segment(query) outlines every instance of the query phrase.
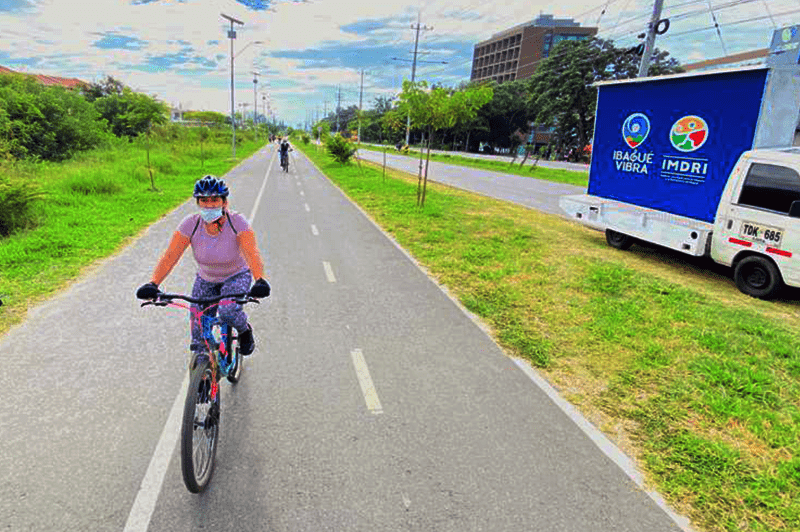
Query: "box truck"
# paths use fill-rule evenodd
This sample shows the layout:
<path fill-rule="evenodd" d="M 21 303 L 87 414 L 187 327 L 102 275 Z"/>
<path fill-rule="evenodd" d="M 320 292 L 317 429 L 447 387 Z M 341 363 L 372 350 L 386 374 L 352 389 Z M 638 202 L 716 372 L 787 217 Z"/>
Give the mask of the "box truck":
<path fill-rule="evenodd" d="M 597 83 L 598 97 L 587 194 L 563 196 L 558 203 L 571 218 L 605 232 L 608 244 L 617 249 L 627 249 L 637 240 L 650 242 L 696 256 L 710 256 L 714 261 L 732 267 L 735 283 L 742 292 L 765 300 L 775 296 L 784 285 L 800 286 L 800 147 L 794 147 L 800 108 L 800 32 L 796 26 L 775 31 L 766 66 L 762 65 Z"/>

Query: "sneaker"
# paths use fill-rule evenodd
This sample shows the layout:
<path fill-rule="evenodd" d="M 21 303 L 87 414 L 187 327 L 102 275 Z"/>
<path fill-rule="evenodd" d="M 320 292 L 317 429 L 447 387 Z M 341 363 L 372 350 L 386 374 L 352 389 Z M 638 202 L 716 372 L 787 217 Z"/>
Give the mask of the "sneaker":
<path fill-rule="evenodd" d="M 248 324 L 248 330 L 244 332 L 239 334 L 238 339 L 240 355 L 247 356 L 251 354 L 254 350 L 255 344 L 253 336 L 252 328 L 250 324 Z"/>

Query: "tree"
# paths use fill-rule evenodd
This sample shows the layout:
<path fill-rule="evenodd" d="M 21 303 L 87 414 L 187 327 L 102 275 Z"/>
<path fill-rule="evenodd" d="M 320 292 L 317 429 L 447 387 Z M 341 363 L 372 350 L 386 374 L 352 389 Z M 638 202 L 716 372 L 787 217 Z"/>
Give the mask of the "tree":
<path fill-rule="evenodd" d="M 149 131 L 152 125 L 166 123 L 169 111 L 168 106 L 144 94 L 134 92 L 126 86 L 121 94 L 113 94 L 99 98 L 93 104 L 101 115 L 109 124 L 113 133 L 119 137 L 125 136 L 132 138 Z"/>
<path fill-rule="evenodd" d="M 481 108 L 475 121 L 477 127 L 474 136 L 476 141 L 486 142 L 495 147 L 512 148 L 514 143 L 513 136 L 517 130 L 529 130 L 528 124 L 532 118 L 529 104 L 528 83 L 524 81 L 510 81 L 500 84 L 492 82 L 493 96 L 491 101 Z"/>
<path fill-rule="evenodd" d="M 31 76 L 12 74 L 0 76 L 0 150 L 6 157 L 23 158 L 28 157 L 58 161 L 68 158 L 75 152 L 91 149 L 107 139 L 106 126 L 96 111 L 78 92 L 58 86 L 43 86 Z"/>
<path fill-rule="evenodd" d="M 529 102 L 535 120 L 545 126 L 556 127 L 552 142 L 553 148 L 560 153 L 572 153 L 571 158 L 578 159 L 593 136 L 594 118 L 596 109 L 597 89 L 591 85 L 599 80 L 632 78 L 638 70 L 638 66 L 629 54 L 614 47 L 612 42 L 596 39 L 582 41 L 562 41 L 552 49 L 551 55 L 541 63 L 528 82 Z M 670 54 L 656 50 L 650 73 L 656 75 L 676 72 L 681 70 L 676 60 L 666 58 Z"/>
<path fill-rule="evenodd" d="M 121 95 L 125 87 L 125 84 L 109 75 L 106 78 L 97 83 L 92 83 L 82 87 L 81 92 L 88 102 L 92 103 L 99 98 L 114 94 Z"/>
<path fill-rule="evenodd" d="M 424 180 L 418 178 L 418 198 L 417 203 L 420 208 L 424 207 L 431 146 L 431 141 L 435 132 L 447 128 L 451 128 L 461 121 L 466 121 L 475 116 L 479 109 L 492 99 L 493 90 L 490 86 L 484 85 L 453 92 L 447 89 L 440 87 L 429 89 L 426 81 L 422 81 L 415 83 L 405 80 L 403 84 L 403 90 L 400 96 L 400 103 L 397 109 L 398 115 L 409 115 L 413 125 L 428 133 L 428 149 Z"/>

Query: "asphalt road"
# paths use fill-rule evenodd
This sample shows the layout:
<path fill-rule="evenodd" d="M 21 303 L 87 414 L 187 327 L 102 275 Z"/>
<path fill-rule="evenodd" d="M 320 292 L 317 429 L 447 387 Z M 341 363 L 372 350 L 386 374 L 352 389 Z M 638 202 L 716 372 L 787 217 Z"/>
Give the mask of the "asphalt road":
<path fill-rule="evenodd" d="M 437 182 L 499 199 L 509 201 L 545 212 L 565 217 L 565 213 L 558 205 L 559 196 L 573 194 L 584 194 L 587 188 L 520 176 L 431 161 L 428 172 L 428 179 Z M 386 166 L 417 175 L 419 171 L 419 159 L 394 153 L 386 152 Z M 383 153 L 360 149 L 359 154 L 362 159 L 383 165 Z"/>
<path fill-rule="evenodd" d="M 301 155 L 295 156 L 288 175 L 280 171 L 271 145 L 228 174 L 233 209 L 252 217 L 274 294 L 249 312 L 258 343 L 238 385 L 223 384 L 220 444 L 212 486 L 200 496 L 187 493 L 181 479 L 174 405 L 182 405 L 188 320 L 184 312 L 140 306 L 133 293 L 148 277 L 178 222 L 195 208 L 188 202 L 149 228 L 135 242 L 82 277 L 68 289 L 30 312 L 29 319 L 0 340 L 4 369 L 5 406 L 0 427 L 0 529 L 18 531 L 366 531 L 598 531 L 663 532 L 680 530 L 673 519 L 631 479 L 600 440 L 582 428 L 514 361 L 503 354 L 482 329 Z M 161 288 L 170 291 L 189 291 L 195 267 L 188 253 Z"/>
<path fill-rule="evenodd" d="M 444 154 L 476 159 L 480 159 L 497 161 L 509 163 L 513 160 L 512 156 L 505 154 L 500 154 L 496 155 L 492 154 L 477 153 L 457 151 L 436 150 L 432 149 L 431 154 Z M 589 164 L 583 163 L 576 163 L 561 161 L 540 160 L 538 165 L 543 167 L 563 169 L 588 173 L 589 169 Z M 387 153 L 393 153 L 398 154 L 395 148 L 390 146 Z M 376 144 L 366 144 L 382 150 L 384 146 Z M 522 158 L 518 157 L 515 164 L 522 163 Z M 529 158 L 526 164 L 531 164 L 533 159 Z M 413 146 L 412 149 L 419 149 L 419 146 Z"/>

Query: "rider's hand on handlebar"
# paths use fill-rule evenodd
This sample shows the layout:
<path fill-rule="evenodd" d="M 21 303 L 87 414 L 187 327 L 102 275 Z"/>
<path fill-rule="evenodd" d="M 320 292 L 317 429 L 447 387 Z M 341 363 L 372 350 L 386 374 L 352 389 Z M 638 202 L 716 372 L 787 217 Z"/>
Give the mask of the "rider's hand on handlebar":
<path fill-rule="evenodd" d="M 150 300 L 154 299 L 158 296 L 159 292 L 158 285 L 152 282 L 143 285 L 137 290 L 136 294 L 137 298 Z"/>
<path fill-rule="evenodd" d="M 249 297 L 260 298 L 264 298 L 269 296 L 271 291 L 270 286 L 266 280 L 262 278 L 258 278 L 253 285 L 249 293 Z"/>

